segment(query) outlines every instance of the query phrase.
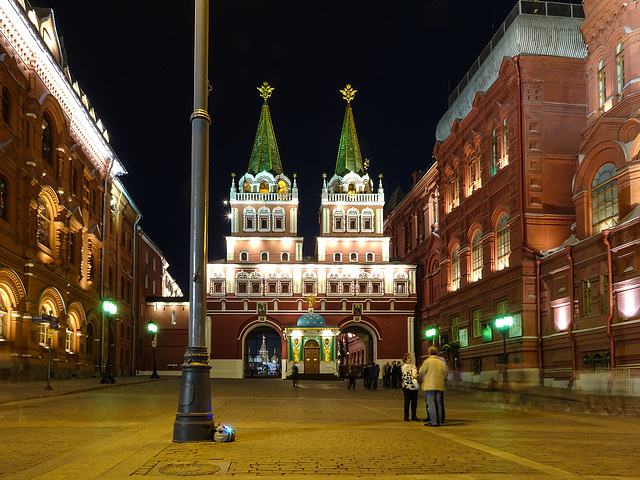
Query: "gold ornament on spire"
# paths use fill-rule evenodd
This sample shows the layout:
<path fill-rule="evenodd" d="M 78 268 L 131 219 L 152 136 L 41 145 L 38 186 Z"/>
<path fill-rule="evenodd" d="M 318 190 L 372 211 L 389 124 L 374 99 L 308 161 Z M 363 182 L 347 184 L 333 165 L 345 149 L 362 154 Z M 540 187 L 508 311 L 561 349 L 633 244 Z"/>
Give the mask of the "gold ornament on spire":
<path fill-rule="evenodd" d="M 343 99 L 345 99 L 349 104 L 353 99 L 357 90 L 353 89 L 350 84 L 347 84 L 344 90 L 340 90 L 340 93 L 344 94 L 343 95 Z"/>
<path fill-rule="evenodd" d="M 271 96 L 272 92 L 274 89 L 274 87 L 269 86 L 268 82 L 264 81 L 261 87 L 256 87 L 259 92 L 261 97 L 266 100 Z"/>
<path fill-rule="evenodd" d="M 370 164 L 370 159 L 366 158 L 368 159 L 365 159 L 364 163 L 364 167 L 365 173 L 368 169 Z"/>

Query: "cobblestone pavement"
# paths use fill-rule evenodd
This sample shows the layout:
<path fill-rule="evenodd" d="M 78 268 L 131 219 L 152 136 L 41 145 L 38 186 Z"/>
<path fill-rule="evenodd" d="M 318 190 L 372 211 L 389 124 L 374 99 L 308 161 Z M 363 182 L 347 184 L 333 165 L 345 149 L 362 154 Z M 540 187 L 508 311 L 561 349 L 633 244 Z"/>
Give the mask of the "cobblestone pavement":
<path fill-rule="evenodd" d="M 47 392 L 45 398 L 37 398 L 39 387 L 22 383 L 22 401 L 16 391 L 10 395 L 0 387 L 0 435 L 3 452 L 0 463 L 0 479 L 76 479 L 211 478 L 215 477 L 254 478 L 364 478 L 483 480 L 524 479 L 531 480 L 564 479 L 640 479 L 640 417 L 634 414 L 625 416 L 563 411 L 527 406 L 515 405 L 479 395 L 446 392 L 447 422 L 440 428 L 426 427 L 420 422 L 403 422 L 401 390 L 347 390 L 343 383 L 302 381 L 299 390 L 280 380 L 212 380 L 212 403 L 215 421 L 234 426 L 237 436 L 235 443 L 171 443 L 180 380 L 174 376 L 155 381 L 133 377 L 120 379 L 117 385 L 98 386 L 85 379 L 54 384 L 55 393 Z M 424 416 L 424 401 L 420 398 L 418 414 Z"/>

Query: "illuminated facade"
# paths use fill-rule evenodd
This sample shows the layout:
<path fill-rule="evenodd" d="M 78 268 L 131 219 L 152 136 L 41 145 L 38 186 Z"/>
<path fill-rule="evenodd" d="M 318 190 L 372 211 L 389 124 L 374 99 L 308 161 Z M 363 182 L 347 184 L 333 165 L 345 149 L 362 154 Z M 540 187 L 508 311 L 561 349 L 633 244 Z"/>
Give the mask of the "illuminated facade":
<path fill-rule="evenodd" d="M 383 235 L 384 192 L 381 178 L 376 191 L 368 173 L 368 161 L 362 159 L 351 104 L 355 91 L 349 85 L 342 92 L 347 102 L 335 172 L 331 179 L 324 178 L 321 190 L 320 234 L 316 241 L 316 255 L 312 258 L 303 257 L 303 239 L 297 236 L 298 188 L 296 176 L 292 180 L 283 172 L 267 101 L 273 89 L 266 84 L 259 88 L 264 101 L 249 167 L 237 184 L 233 178 L 230 194 L 231 233 L 227 238 L 227 255 L 225 261 L 208 264 L 209 291 L 208 312 L 211 323 L 211 360 L 213 376 L 237 378 L 260 375 L 287 376 L 295 362 L 302 374 L 338 375 L 341 368 L 350 363 L 362 364 L 374 361 L 380 364 L 400 358 L 404 351 L 414 351 L 415 266 L 390 261 L 389 238 Z"/>
<path fill-rule="evenodd" d="M 34 9 L 24 0 L 9 0 L 0 6 L 0 87 L 2 98 L 0 125 L 0 378 L 15 380 L 46 379 L 48 349 L 52 355 L 52 377 L 63 378 L 100 375 L 110 363 L 114 375 L 129 375 L 135 371 L 135 335 L 139 309 L 136 301 L 138 225 L 142 215 L 117 177 L 126 171 L 109 143 L 108 133 L 70 72 L 58 38 L 53 12 L 48 9 Z M 104 314 L 102 299 L 114 300 L 118 308 L 116 315 Z"/>
<path fill-rule="evenodd" d="M 520 2 L 451 98 L 450 107 L 438 125 L 434 153 L 439 179 L 439 252 L 428 249 L 417 260 L 428 267 L 439 253 L 440 294 L 420 296 L 421 323 L 437 327 L 436 344 L 449 346 L 449 359 L 458 380 L 483 383 L 508 377 L 514 382 L 637 394 L 637 366 L 640 361 L 640 279 L 638 275 L 638 189 L 636 176 L 639 136 L 637 68 L 640 63 L 635 34 L 640 18 L 636 3 L 584 1 L 584 7 L 550 2 Z M 402 230 L 432 197 L 429 188 L 419 188 L 400 203 L 388 218 L 393 232 L 393 250 L 407 260 L 416 261 L 410 247 L 418 236 L 410 230 L 409 240 Z M 514 319 L 504 343 L 496 319 L 508 315 Z M 549 44 L 535 40 L 550 33 L 563 40 Z"/>

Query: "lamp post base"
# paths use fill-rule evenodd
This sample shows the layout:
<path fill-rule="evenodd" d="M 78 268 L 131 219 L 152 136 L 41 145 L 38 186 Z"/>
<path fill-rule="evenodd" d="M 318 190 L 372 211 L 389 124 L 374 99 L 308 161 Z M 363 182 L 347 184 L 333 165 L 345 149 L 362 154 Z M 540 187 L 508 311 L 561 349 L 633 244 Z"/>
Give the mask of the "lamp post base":
<path fill-rule="evenodd" d="M 188 347 L 185 356 L 185 362 L 182 366 L 182 377 L 178 410 L 174 424 L 173 441 L 178 443 L 212 441 L 215 431 L 211 403 L 211 390 L 209 372 L 211 368 L 208 364 L 208 356 L 206 347 Z"/>

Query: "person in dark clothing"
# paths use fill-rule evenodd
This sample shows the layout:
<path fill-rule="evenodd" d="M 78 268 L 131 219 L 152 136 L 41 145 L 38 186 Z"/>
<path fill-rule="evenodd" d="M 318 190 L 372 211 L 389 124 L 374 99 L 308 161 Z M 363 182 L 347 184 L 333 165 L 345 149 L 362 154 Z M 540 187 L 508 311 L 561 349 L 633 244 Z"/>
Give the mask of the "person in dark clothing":
<path fill-rule="evenodd" d="M 383 385 L 386 389 L 390 387 L 390 377 L 391 367 L 388 361 L 384 366 L 383 369 Z"/>
<path fill-rule="evenodd" d="M 372 362 L 369 367 L 369 377 L 370 385 L 373 389 L 377 389 L 378 385 L 378 380 L 380 368 L 378 364 Z"/>
<path fill-rule="evenodd" d="M 294 388 L 298 388 L 299 375 L 299 371 L 298 366 L 294 364 L 293 368 L 292 369 L 292 376 L 291 374 L 293 386 Z"/>
<path fill-rule="evenodd" d="M 392 364 L 391 376 L 391 380 L 392 388 L 399 388 L 401 381 L 401 367 L 399 362 L 393 361 Z"/>
<path fill-rule="evenodd" d="M 353 388 L 355 391 L 357 372 L 357 370 L 355 365 L 351 364 L 348 368 L 348 374 L 349 382 L 348 389 L 349 389 Z"/>
<path fill-rule="evenodd" d="M 370 387 L 369 367 L 369 365 L 365 364 L 362 371 L 362 374 L 364 386 L 365 389 L 369 389 Z"/>

